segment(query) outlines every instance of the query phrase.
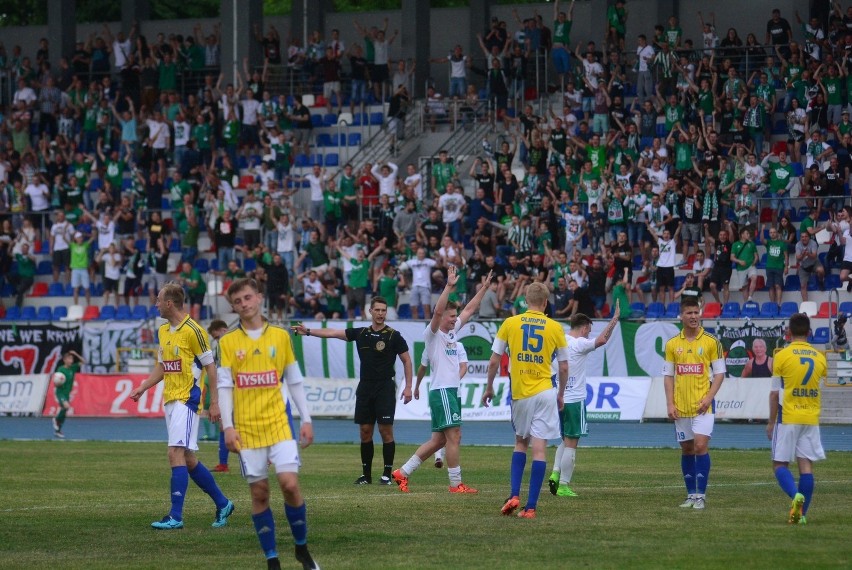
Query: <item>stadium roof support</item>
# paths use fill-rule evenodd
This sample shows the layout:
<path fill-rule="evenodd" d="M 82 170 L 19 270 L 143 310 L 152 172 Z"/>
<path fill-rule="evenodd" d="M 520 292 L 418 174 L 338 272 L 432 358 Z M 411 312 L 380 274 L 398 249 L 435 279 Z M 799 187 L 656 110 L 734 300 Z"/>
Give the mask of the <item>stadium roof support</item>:
<path fill-rule="evenodd" d="M 221 0 L 220 8 L 221 30 L 221 70 L 224 75 L 225 83 L 236 83 L 236 74 L 241 72 L 243 59 L 247 57 L 250 62 L 262 61 L 261 48 L 254 38 L 254 29 L 256 23 L 266 34 L 266 30 L 263 26 L 262 0 Z M 282 39 L 282 43 L 287 41 L 285 35 Z M 286 50 L 286 44 L 282 44 L 282 48 Z M 284 35 L 284 31 L 278 30 Z"/>
<path fill-rule="evenodd" d="M 65 57 L 70 61 L 74 52 L 77 32 L 75 15 L 76 9 L 75 2 L 69 2 L 61 0 L 48 0 L 48 36 L 50 43 L 50 52 L 52 56 L 51 64 L 54 70 L 58 68 L 60 58 Z"/>
<path fill-rule="evenodd" d="M 414 92 L 411 96 L 422 97 L 426 96 L 424 87 L 429 77 L 430 66 L 429 61 L 431 46 L 431 25 L 430 12 L 431 4 L 430 0 L 402 0 L 402 21 L 416 23 L 409 26 L 403 25 L 401 32 L 401 43 L 403 58 L 413 60 L 416 64 L 414 82 Z M 392 88 L 392 93 L 397 88 L 396 84 Z"/>

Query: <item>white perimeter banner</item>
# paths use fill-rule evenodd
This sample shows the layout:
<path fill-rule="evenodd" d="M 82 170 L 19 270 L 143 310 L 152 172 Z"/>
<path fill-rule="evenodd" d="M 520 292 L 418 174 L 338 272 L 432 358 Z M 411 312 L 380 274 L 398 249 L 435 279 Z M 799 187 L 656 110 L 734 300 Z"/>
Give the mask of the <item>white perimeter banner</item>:
<path fill-rule="evenodd" d="M 650 377 L 594 377 L 587 380 L 587 410 L 590 421 L 641 421 L 651 383 Z M 331 417 L 353 417 L 357 381 L 343 378 L 329 378 L 305 377 L 305 391 L 312 415 Z M 510 389 L 508 377 L 497 377 L 494 384 L 495 396 L 491 406 L 486 408 L 480 403 L 486 384 L 485 379 L 473 377 L 463 379 L 458 392 L 462 408 L 463 421 L 508 421 L 511 415 L 509 401 Z M 404 384 L 400 383 L 397 390 L 396 420 L 429 420 L 428 389 L 430 378 L 426 377 L 421 385 L 420 398 L 405 404 L 400 400 Z"/>
<path fill-rule="evenodd" d="M 33 414 L 40 415 L 50 382 L 50 375 L 44 374 L 27 374 L 14 376 L 0 376 L 0 413 Z"/>
<path fill-rule="evenodd" d="M 726 378 L 715 398 L 715 414 L 717 419 L 744 419 L 767 420 L 769 415 L 769 408 L 768 399 L 772 378 Z M 645 419 L 653 419 L 668 418 L 663 378 L 654 376 L 644 415 Z"/>

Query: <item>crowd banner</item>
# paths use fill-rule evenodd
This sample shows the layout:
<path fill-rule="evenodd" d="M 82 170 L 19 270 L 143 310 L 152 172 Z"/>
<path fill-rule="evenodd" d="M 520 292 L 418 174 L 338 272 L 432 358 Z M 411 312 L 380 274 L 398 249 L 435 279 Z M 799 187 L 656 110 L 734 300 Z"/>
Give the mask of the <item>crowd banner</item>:
<path fill-rule="evenodd" d="M 769 416 L 769 410 L 768 399 L 771 386 L 771 378 L 726 378 L 715 398 L 715 414 L 717 419 L 758 420 L 767 420 Z M 663 377 L 653 377 L 644 412 L 644 419 L 664 419 L 668 416 Z"/>
<path fill-rule="evenodd" d="M 0 376 L 0 414 L 40 414 L 42 410 L 42 405 L 51 382 L 49 374 L 24 374 L 12 376 Z"/>
<path fill-rule="evenodd" d="M 0 326 L 0 376 L 13 376 L 35 374 L 52 374 L 60 364 L 63 352 L 74 350 L 82 354 L 80 326 L 62 327 L 50 324 L 30 325 L 5 324 Z"/>
<path fill-rule="evenodd" d="M 82 354 L 86 361 L 86 371 L 96 373 L 109 373 L 117 371 L 116 360 L 117 348 L 134 347 L 140 347 L 143 343 L 144 329 L 138 323 L 128 322 L 120 322 L 98 323 L 87 322 L 82 327 Z"/>
<path fill-rule="evenodd" d="M 119 418 L 134 417 L 155 418 L 164 416 L 162 396 L 164 384 L 160 382 L 144 393 L 137 403 L 130 398 L 130 393 L 148 377 L 144 374 L 100 374 L 78 373 L 75 378 L 71 394 L 69 414 L 78 417 L 102 417 Z M 43 415 L 55 415 L 58 411 L 54 390 L 50 390 L 44 402 Z"/>

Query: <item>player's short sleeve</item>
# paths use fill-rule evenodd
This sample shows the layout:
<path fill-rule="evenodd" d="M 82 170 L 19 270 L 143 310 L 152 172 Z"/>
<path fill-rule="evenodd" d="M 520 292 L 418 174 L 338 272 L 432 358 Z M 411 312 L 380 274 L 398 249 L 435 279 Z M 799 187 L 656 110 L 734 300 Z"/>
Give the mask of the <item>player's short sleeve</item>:
<path fill-rule="evenodd" d="M 596 340 L 594 339 L 582 338 L 578 340 L 578 351 L 582 354 L 588 354 L 592 352 L 596 349 Z"/>
<path fill-rule="evenodd" d="M 557 323 L 555 321 L 549 320 L 548 323 L 550 330 L 550 334 L 553 335 L 555 345 L 557 349 L 567 347 L 567 341 L 565 333 L 561 326 Z"/>
<path fill-rule="evenodd" d="M 457 350 L 458 358 L 460 363 L 465 363 L 469 362 L 467 354 L 464 346 L 461 342 L 457 342 Z"/>
<path fill-rule="evenodd" d="M 675 359 L 674 348 L 670 339 L 665 346 L 665 360 L 662 367 L 662 374 L 665 376 L 675 376 Z"/>
<path fill-rule="evenodd" d="M 784 362 L 784 352 L 780 352 L 773 360 L 772 376 L 780 379 L 784 375 L 782 370 Z"/>
<path fill-rule="evenodd" d="M 219 363 L 220 369 L 230 369 L 232 365 L 233 350 L 227 334 L 219 340 L 219 349 L 220 361 Z"/>
<path fill-rule="evenodd" d="M 399 331 L 393 330 L 391 342 L 394 349 L 394 353 L 398 355 L 408 352 L 409 350 L 408 344 Z"/>
<path fill-rule="evenodd" d="M 281 344 L 283 362 L 281 367 L 285 369 L 295 363 L 297 364 L 293 348 L 292 340 L 289 334 L 285 330 L 282 334 L 283 338 Z"/>
<path fill-rule="evenodd" d="M 356 340 L 360 335 L 364 329 L 364 327 L 359 327 L 355 328 L 349 328 L 345 329 L 345 333 L 347 342 L 352 342 Z"/>
<path fill-rule="evenodd" d="M 555 360 L 558 362 L 567 362 L 570 356 L 570 352 L 568 346 L 563 346 L 565 347 L 560 347 L 556 349 L 555 356 Z"/>
<path fill-rule="evenodd" d="M 428 356 L 428 351 L 424 350 L 421 356 L 420 366 L 428 367 L 430 363 Z"/>
<path fill-rule="evenodd" d="M 775 392 L 780 391 L 782 387 L 781 382 L 781 378 L 777 374 L 773 373 L 771 380 L 771 384 L 770 391 Z"/>

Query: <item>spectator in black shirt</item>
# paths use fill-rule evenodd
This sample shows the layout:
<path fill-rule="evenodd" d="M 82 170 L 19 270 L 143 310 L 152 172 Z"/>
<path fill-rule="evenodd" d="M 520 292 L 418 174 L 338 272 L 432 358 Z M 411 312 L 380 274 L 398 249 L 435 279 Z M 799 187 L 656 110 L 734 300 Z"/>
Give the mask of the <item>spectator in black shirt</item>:
<path fill-rule="evenodd" d="M 772 11 L 772 18 L 767 22 L 765 44 L 775 46 L 781 46 L 780 51 L 785 58 L 789 58 L 791 52 L 788 45 L 792 40 L 792 30 L 788 21 L 781 17 L 779 8 Z"/>
<path fill-rule="evenodd" d="M 267 276 L 267 286 L 266 291 L 268 302 L 268 309 L 270 317 L 274 311 L 277 315 L 278 321 L 282 321 L 284 316 L 288 310 L 290 298 L 290 280 L 286 265 L 283 263 L 283 259 L 281 255 L 277 253 L 273 256 L 273 263 L 264 265 Z"/>
<path fill-rule="evenodd" d="M 421 223 L 417 233 L 418 241 L 424 244 L 428 244 L 431 238 L 434 237 L 440 241 L 446 233 L 446 226 L 438 217 L 438 213 L 436 209 L 430 207 L 427 219 Z"/>
<path fill-rule="evenodd" d="M 587 269 L 587 275 L 588 283 L 587 288 L 594 304 L 595 311 L 594 314 L 595 318 L 599 318 L 603 317 L 602 311 L 606 301 L 606 283 L 607 275 L 600 258 L 596 256 L 593 261 L 591 267 Z"/>
<path fill-rule="evenodd" d="M 255 38 L 262 46 L 264 52 L 264 56 L 271 65 L 279 65 L 282 63 L 280 46 L 280 36 L 275 26 L 270 24 L 268 32 L 266 36 L 262 35 L 260 26 L 255 23 L 254 32 Z"/>
<path fill-rule="evenodd" d="M 595 314 L 595 304 L 587 288 L 580 287 L 578 283 L 572 280 L 569 287 L 573 295 L 572 304 L 571 316 L 580 313 L 589 316 Z"/>
<path fill-rule="evenodd" d="M 715 242 L 715 249 L 714 264 L 709 281 L 710 291 L 717 303 L 721 302 L 719 295 L 719 285 L 723 291 L 724 304 L 728 302 L 730 294 L 729 287 L 732 272 L 731 257 L 732 242 L 729 239 L 729 231 L 731 231 L 731 221 L 726 221 L 726 229 L 720 230 L 718 238 Z"/>

